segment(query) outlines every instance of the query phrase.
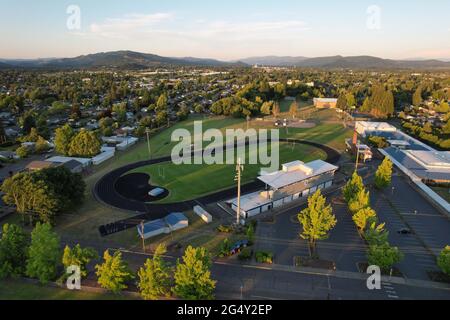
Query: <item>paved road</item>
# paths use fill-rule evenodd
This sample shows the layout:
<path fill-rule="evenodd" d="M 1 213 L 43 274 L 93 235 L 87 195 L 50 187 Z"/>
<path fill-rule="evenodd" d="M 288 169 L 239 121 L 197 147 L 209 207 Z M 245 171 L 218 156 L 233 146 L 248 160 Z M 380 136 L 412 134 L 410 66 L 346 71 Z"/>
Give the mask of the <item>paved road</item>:
<path fill-rule="evenodd" d="M 216 293 L 216 299 L 274 300 L 282 299 L 303 300 L 310 300 L 314 299 L 325 300 L 358 300 L 362 299 L 387 300 L 410 299 L 450 299 L 450 288 L 425 288 L 413 285 L 398 284 L 383 280 L 381 290 L 368 290 L 365 279 L 360 279 L 360 274 L 352 275 L 348 277 L 321 274 L 317 273 L 287 270 L 272 269 L 268 266 L 240 265 L 235 263 L 217 262 L 212 265 L 212 278 L 217 280 Z M 124 256 L 133 268 L 141 266 L 147 257 L 147 255 L 124 252 Z M 176 261 L 173 257 L 167 259 L 173 263 Z"/>

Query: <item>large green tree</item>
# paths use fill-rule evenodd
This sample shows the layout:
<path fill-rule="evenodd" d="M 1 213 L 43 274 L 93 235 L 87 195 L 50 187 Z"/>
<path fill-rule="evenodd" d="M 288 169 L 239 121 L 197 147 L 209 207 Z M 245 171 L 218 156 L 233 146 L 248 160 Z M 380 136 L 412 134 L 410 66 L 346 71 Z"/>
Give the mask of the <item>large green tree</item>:
<path fill-rule="evenodd" d="M 379 266 L 382 271 L 388 272 L 392 268 L 394 264 L 399 263 L 403 259 L 403 255 L 397 247 L 393 247 L 388 244 L 389 243 L 385 243 L 381 245 L 374 245 L 370 246 L 367 255 L 369 265 L 375 265 Z"/>
<path fill-rule="evenodd" d="M 350 211 L 354 214 L 361 210 L 369 207 L 370 205 L 370 196 L 369 192 L 364 189 L 362 189 L 357 192 L 354 196 L 348 203 L 348 207 Z"/>
<path fill-rule="evenodd" d="M 95 259 L 98 259 L 98 255 L 94 248 L 83 248 L 78 244 L 72 248 L 67 245 L 64 249 L 62 259 L 62 263 L 65 269 L 71 266 L 78 266 L 80 269 L 82 278 L 87 276 L 87 266 L 89 262 Z"/>
<path fill-rule="evenodd" d="M 355 196 L 359 191 L 364 189 L 364 186 L 362 178 L 356 173 L 358 172 L 354 172 L 351 178 L 344 187 L 343 190 L 343 194 L 344 198 L 347 203 L 353 198 L 355 197 Z"/>
<path fill-rule="evenodd" d="M 58 213 L 66 212 L 75 208 L 81 204 L 84 199 L 86 186 L 82 176 L 77 173 L 73 173 L 67 168 L 60 166 L 61 167 L 49 168 L 39 171 L 33 174 L 39 181 L 44 181 L 47 187 L 50 188 L 58 201 L 57 210 Z"/>
<path fill-rule="evenodd" d="M 354 214 L 352 218 L 360 233 L 363 233 L 367 226 L 369 222 L 376 218 L 376 212 L 372 209 L 368 207 L 367 207 L 360 210 L 356 213 Z"/>
<path fill-rule="evenodd" d="M 74 135 L 74 132 L 72 128 L 67 124 L 55 130 L 55 150 L 59 153 L 63 155 L 68 155 L 69 151 L 70 143 Z"/>
<path fill-rule="evenodd" d="M 23 215 L 32 213 L 38 215 L 41 221 L 48 222 L 52 220 L 57 210 L 58 200 L 51 187 L 46 184 L 44 180 L 37 179 L 35 175 L 31 173 L 19 173 L 5 180 L 1 188 L 4 193 L 3 199 L 7 204 L 15 206 L 18 213 Z"/>
<path fill-rule="evenodd" d="M 138 272 L 139 281 L 138 286 L 142 297 L 146 300 L 155 300 L 161 297 L 170 297 L 171 273 L 171 269 L 162 257 L 166 252 L 166 248 L 164 245 L 160 244 L 156 249 L 152 259 L 147 259 L 144 266 Z"/>
<path fill-rule="evenodd" d="M 61 257 L 60 243 L 58 235 L 53 231 L 49 223 L 39 224 L 38 222 L 31 234 L 31 243 L 28 254 L 28 259 L 26 269 L 26 273 L 29 277 L 36 278 L 43 284 L 55 279 L 57 275 L 58 266 L 60 265 Z"/>
<path fill-rule="evenodd" d="M 381 189 L 386 187 L 390 185 L 391 184 L 392 176 L 392 170 L 393 166 L 392 161 L 388 158 L 386 157 L 378 168 L 375 174 L 375 184 L 377 188 Z"/>
<path fill-rule="evenodd" d="M 318 240 L 328 239 L 330 230 L 334 228 L 337 222 L 337 218 L 333 215 L 331 205 L 327 205 L 325 197 L 322 195 L 319 189 L 315 194 L 308 198 L 308 207 L 300 212 L 298 219 L 302 227 L 302 231 L 300 235 L 301 238 L 307 240 L 309 244 L 311 255 L 316 258 L 316 245 Z"/>
<path fill-rule="evenodd" d="M 388 242 L 389 232 L 385 230 L 385 225 L 384 223 L 380 224 L 376 224 L 378 223 L 372 219 L 369 223 L 369 227 L 364 231 L 364 238 L 369 244 L 370 245 L 381 245 Z"/>
<path fill-rule="evenodd" d="M 93 157 L 99 154 L 101 150 L 101 142 L 97 136 L 94 132 L 82 129 L 78 134 L 74 136 L 69 145 L 69 150 L 68 152 L 69 156 L 84 157 Z"/>
<path fill-rule="evenodd" d="M 25 271 L 28 244 L 28 240 L 26 234 L 19 226 L 12 224 L 6 224 L 3 225 L 0 243 L 0 279 L 2 278 L 18 276 L 22 275 Z"/>
<path fill-rule="evenodd" d="M 128 287 L 127 282 L 128 281 L 134 278 L 126 263 L 122 259 L 122 255 L 120 251 L 116 251 L 112 256 L 107 249 L 103 256 L 103 263 L 95 266 L 98 278 L 98 282 L 102 288 L 109 290 L 114 293 L 118 293 Z"/>
<path fill-rule="evenodd" d="M 174 293 L 179 297 L 183 299 L 194 300 L 208 300 L 214 298 L 213 292 L 214 292 L 216 281 L 211 279 L 211 257 L 205 248 L 194 248 L 190 245 L 186 250 L 182 259 L 183 262 L 178 261 L 176 267 L 174 278 L 175 278 L 175 286 L 173 289 Z"/>

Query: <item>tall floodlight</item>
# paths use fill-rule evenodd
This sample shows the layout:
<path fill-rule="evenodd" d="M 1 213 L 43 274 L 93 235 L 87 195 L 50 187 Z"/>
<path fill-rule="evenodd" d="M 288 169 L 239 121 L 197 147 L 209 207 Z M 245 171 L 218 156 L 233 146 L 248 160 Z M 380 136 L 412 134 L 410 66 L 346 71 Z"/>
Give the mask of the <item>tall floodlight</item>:
<path fill-rule="evenodd" d="M 240 223 L 240 211 L 241 211 L 240 207 L 241 187 L 241 179 L 242 171 L 244 170 L 244 166 L 241 163 L 241 158 L 239 158 L 236 167 L 236 171 L 235 182 L 236 180 L 238 185 L 237 190 L 237 194 L 238 192 L 237 199 L 237 209 L 236 222 L 238 226 Z"/>

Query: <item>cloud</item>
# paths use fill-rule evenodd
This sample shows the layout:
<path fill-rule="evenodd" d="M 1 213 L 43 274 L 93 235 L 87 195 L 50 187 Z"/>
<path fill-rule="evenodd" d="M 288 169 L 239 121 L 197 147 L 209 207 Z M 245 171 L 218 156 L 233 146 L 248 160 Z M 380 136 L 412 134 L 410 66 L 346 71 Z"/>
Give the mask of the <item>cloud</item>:
<path fill-rule="evenodd" d="M 174 14 L 168 13 L 140 14 L 133 13 L 131 14 L 127 14 L 120 18 L 107 18 L 104 22 L 98 23 L 94 23 L 90 25 L 90 33 L 104 37 L 119 38 L 126 38 L 136 33 L 152 31 L 152 28 L 163 22 L 171 20 Z"/>

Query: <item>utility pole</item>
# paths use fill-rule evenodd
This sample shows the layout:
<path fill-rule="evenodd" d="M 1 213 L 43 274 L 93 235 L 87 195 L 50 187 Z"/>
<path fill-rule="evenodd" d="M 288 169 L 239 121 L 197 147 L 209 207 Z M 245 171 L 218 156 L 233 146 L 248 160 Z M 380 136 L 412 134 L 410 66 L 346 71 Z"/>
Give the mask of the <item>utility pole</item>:
<path fill-rule="evenodd" d="M 359 158 L 359 141 L 358 141 L 355 146 L 356 150 L 356 155 L 357 153 L 356 157 L 355 172 L 359 171 L 358 170 Z"/>
<path fill-rule="evenodd" d="M 151 161 L 151 155 L 150 142 L 149 138 L 150 130 L 149 128 L 146 128 L 145 132 L 146 132 L 147 140 L 148 148 L 149 158 Z"/>
<path fill-rule="evenodd" d="M 240 207 L 241 187 L 241 176 L 243 169 L 243 165 L 241 165 L 241 160 L 239 157 L 238 162 L 236 168 L 236 174 L 235 181 L 237 181 L 238 187 L 237 192 L 238 190 L 237 203 L 237 211 L 236 222 L 238 226 L 240 223 Z"/>

